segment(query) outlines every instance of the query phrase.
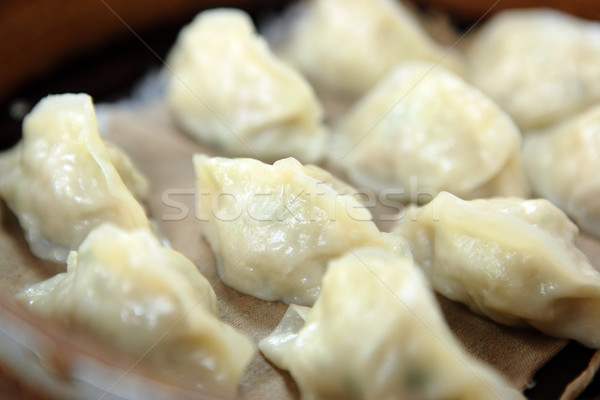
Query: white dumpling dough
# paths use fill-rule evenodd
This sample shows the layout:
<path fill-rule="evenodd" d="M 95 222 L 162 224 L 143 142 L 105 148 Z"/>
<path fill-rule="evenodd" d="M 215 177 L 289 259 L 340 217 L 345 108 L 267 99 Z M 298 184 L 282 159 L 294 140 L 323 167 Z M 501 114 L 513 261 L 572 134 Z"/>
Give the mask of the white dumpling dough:
<path fill-rule="evenodd" d="M 32 251 L 38 257 L 61 262 L 65 261 L 70 250 L 75 250 L 91 230 L 103 222 L 111 222 L 125 229 L 144 228 L 149 229 L 149 223 L 144 210 L 124 182 L 130 183 L 138 196 L 143 196 L 147 191 L 147 181 L 134 168 L 124 153 L 111 145 L 107 148 L 98 134 L 97 125 L 92 99 L 87 94 L 62 94 L 43 98 L 24 119 L 22 140 L 12 149 L 0 156 L 0 194 L 10 208 L 18 217 Z"/>
<path fill-rule="evenodd" d="M 253 159 L 232 159 L 195 155 L 194 162 L 198 184 L 197 215 L 204 225 L 204 235 L 215 255 L 219 274 L 224 283 L 237 290 L 265 300 L 277 300 L 311 306 L 319 293 L 320 281 L 328 260 L 358 246 L 378 243 L 385 239 L 372 221 L 370 212 L 353 197 L 355 191 L 317 166 L 304 166 L 292 158 L 284 159 L 269 165 Z"/>
<path fill-rule="evenodd" d="M 515 10 L 502 12 L 494 17 L 478 32 L 472 35 L 466 54 L 469 65 L 471 81 L 498 102 L 514 119 L 524 131 L 553 124 L 569 116 L 582 111 L 590 105 L 600 100 L 600 23 L 587 21 L 552 10 Z"/>
<path fill-rule="evenodd" d="M 411 60 L 419 60 L 436 62 L 461 74 L 463 67 L 462 60 L 452 51 L 448 52 L 430 38 L 414 17 L 398 0 L 313 0 L 300 3 L 294 7 L 281 25 L 273 28 L 269 35 L 278 54 L 301 70 L 318 88 L 356 99 L 368 91 L 391 71 L 399 63 Z"/>
<path fill-rule="evenodd" d="M 67 272 L 30 287 L 19 295 L 20 300 L 27 302 L 32 311 L 74 329 L 85 332 L 129 354 L 140 356 L 150 350 L 148 357 L 184 375 L 215 383 L 230 394 L 234 393 L 244 370 L 254 353 L 254 346 L 250 340 L 218 319 L 216 296 L 208 281 L 201 275 L 192 262 L 176 251 L 163 247 L 148 230 L 124 231 L 111 224 L 104 224 L 92 231 L 77 251 L 69 254 Z"/>
<path fill-rule="evenodd" d="M 168 103 L 178 123 L 190 134 L 201 141 L 218 147 L 229 155 L 246 156 L 273 161 L 290 155 L 306 162 L 316 162 L 322 155 L 326 132 L 322 124 L 322 111 L 311 87 L 302 76 L 274 56 L 263 39 L 257 35 L 251 20 L 242 10 L 220 9 L 207 11 L 198 15 L 193 22 L 182 30 L 168 58 L 167 67 L 169 73 L 168 92 Z"/>
<path fill-rule="evenodd" d="M 528 188 L 521 165 L 519 150 L 522 135 L 509 116 L 478 89 L 468 84 L 454 74 L 434 64 L 415 62 L 401 65 L 357 103 L 336 126 L 333 148 L 329 160 L 333 166 L 343 171 L 358 188 L 369 188 L 406 202 L 427 203 L 440 191 L 448 191 L 465 198 L 486 197 L 497 195 L 526 196 Z"/>
<path fill-rule="evenodd" d="M 565 211 L 582 229 L 600 237 L 600 179 L 598 175 L 600 171 L 600 106 L 595 106 L 587 111 L 552 128 L 529 134 L 525 137 L 523 149 L 524 166 L 531 185 L 536 194 L 548 199 Z"/>
<path fill-rule="evenodd" d="M 474 311 L 506 325 L 519 326 L 532 326 L 552 336 L 574 339 L 589 347 L 600 348 L 600 274 L 576 246 L 578 230 L 563 212 L 546 200 L 526 200 L 515 198 L 501 198 L 465 201 L 445 192 L 439 194 L 432 202 L 418 209 L 409 209 L 405 217 L 398 222 L 394 230 L 408 240 L 417 263 L 421 265 L 436 291 L 451 299 L 465 304 Z"/>
<path fill-rule="evenodd" d="M 379 248 L 361 248 L 340 258 L 331 261 L 323 278 L 322 291 L 313 308 L 291 305 L 276 331 L 258 344 L 265 356 L 279 367 L 290 371 L 300 390 L 303 400 L 332 399 L 366 399 L 373 400 L 396 399 L 524 399 L 521 395 L 492 370 L 470 357 L 460 346 L 450 332 L 422 273 L 413 263 L 412 258 L 398 256 Z"/>
<path fill-rule="evenodd" d="M 103 140 L 105 146 L 108 151 L 112 165 L 113 165 L 126 186 L 143 207 L 143 201 L 147 201 L 150 189 L 150 185 L 148 180 L 141 172 L 137 170 L 135 166 L 127 154 L 122 149 L 108 141 Z"/>

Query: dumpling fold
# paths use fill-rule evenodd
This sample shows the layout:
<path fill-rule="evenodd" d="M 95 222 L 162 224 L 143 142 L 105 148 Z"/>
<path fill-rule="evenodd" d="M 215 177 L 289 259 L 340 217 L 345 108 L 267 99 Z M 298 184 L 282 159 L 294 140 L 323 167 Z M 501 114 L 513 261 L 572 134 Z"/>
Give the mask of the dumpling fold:
<path fill-rule="evenodd" d="M 193 263 L 177 251 L 165 247 L 147 230 L 124 231 L 113 225 L 105 224 L 93 230 L 79 248 L 69 255 L 67 271 L 28 288 L 18 296 L 33 312 L 73 329 L 85 332 L 131 355 L 146 357 L 187 377 L 203 382 L 212 382 L 230 395 L 234 394 L 243 372 L 255 352 L 250 340 L 219 320 L 216 295 L 209 283 L 199 272 Z"/>
<path fill-rule="evenodd" d="M 64 94 L 49 96 L 41 100 L 25 118 L 23 124 L 23 138 L 15 147 L 0 156 L 0 195 L 18 218 L 33 253 L 41 258 L 64 262 L 70 250 L 76 250 L 91 230 L 105 222 L 113 223 L 124 229 L 151 229 L 145 211 L 132 192 L 139 197 L 144 197 L 148 189 L 148 182 L 135 168 L 126 155 L 114 145 L 104 143 L 99 135 L 92 99 L 87 94 Z"/>
<path fill-rule="evenodd" d="M 490 368 L 470 357 L 457 342 L 447 326 L 425 278 L 410 256 L 399 256 L 382 248 L 360 248 L 331 261 L 323 278 L 322 291 L 313 308 L 291 305 L 280 324 L 272 334 L 259 343 L 259 347 L 265 356 L 279 367 L 288 370 L 298 385 L 303 400 L 348 399 L 380 400 L 389 399 L 523 399 L 522 395 Z"/>
<path fill-rule="evenodd" d="M 435 290 L 448 298 L 465 304 L 474 311 L 506 325 L 517 326 L 532 326 L 552 336 L 574 339 L 589 347 L 600 348 L 600 272 L 591 265 L 589 259 L 576 246 L 578 229 L 560 209 L 543 199 L 529 200 L 514 198 L 497 198 L 465 201 L 443 191 L 428 205 L 407 210 L 406 217 L 398 221 L 394 231 L 408 240 L 416 261 L 422 267 Z"/>

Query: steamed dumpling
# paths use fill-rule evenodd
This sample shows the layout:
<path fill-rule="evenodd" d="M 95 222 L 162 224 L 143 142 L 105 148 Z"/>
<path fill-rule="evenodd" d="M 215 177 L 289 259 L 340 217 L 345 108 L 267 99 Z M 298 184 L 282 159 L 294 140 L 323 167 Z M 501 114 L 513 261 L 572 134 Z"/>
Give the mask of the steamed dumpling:
<path fill-rule="evenodd" d="M 440 191 L 448 191 L 465 198 L 486 197 L 497 195 L 526 196 L 528 190 L 521 164 L 519 150 L 521 135 L 514 123 L 493 101 L 452 73 L 437 65 L 419 62 L 402 64 L 355 105 L 336 127 L 334 147 L 329 160 L 332 165 L 342 170 L 356 186 L 369 188 L 407 202 L 424 203 L 430 200 Z"/>
<path fill-rule="evenodd" d="M 276 331 L 259 343 L 259 347 L 268 359 L 281 368 L 289 370 L 299 387 L 302 399 L 358 399 L 373 400 L 396 399 L 523 399 L 521 395 L 492 370 L 470 357 L 454 339 L 421 272 L 413 264 L 412 258 L 398 256 L 378 248 L 361 248 L 340 258 L 331 261 L 323 278 L 322 291 L 313 308 L 291 305 Z"/>
<path fill-rule="evenodd" d="M 289 156 L 312 163 L 321 157 L 326 133 L 321 121 L 322 111 L 312 89 L 301 75 L 279 60 L 271 53 L 265 41 L 257 35 L 249 17 L 242 10 L 222 9 L 206 11 L 198 15 L 192 23 L 183 29 L 168 59 L 167 67 L 170 73 L 168 88 L 168 103 L 177 121 L 189 134 L 206 143 L 216 146 L 228 154 L 236 156 L 249 156 L 266 160 L 274 160 Z"/>
<path fill-rule="evenodd" d="M 285 26 L 275 27 L 272 32 L 274 46 L 284 59 L 288 60 L 307 76 L 318 88 L 353 98 L 358 98 L 369 90 L 401 62 L 416 60 L 436 62 L 459 73 L 462 69 L 462 61 L 454 52 L 447 52 L 430 38 L 417 21 L 399 1 L 393 0 L 313 0 L 299 3 L 284 21 Z"/>
<path fill-rule="evenodd" d="M 600 274 L 576 246 L 578 230 L 565 214 L 546 200 L 526 200 L 514 198 L 499 198 L 483 200 L 464 201 L 448 193 L 441 193 L 432 202 L 420 208 L 408 210 L 407 217 L 399 221 L 394 230 L 409 241 L 416 261 L 421 265 L 436 291 L 451 299 L 465 304 L 473 310 L 503 324 L 517 326 L 530 325 L 552 336 L 574 339 L 589 347 L 600 348 Z"/>
<path fill-rule="evenodd" d="M 148 179 L 143 174 L 137 170 L 135 166 L 127 154 L 122 149 L 108 141 L 103 140 L 112 164 L 115 168 L 126 186 L 137 200 L 143 205 L 143 202 L 147 200 L 148 198 L 150 187 Z"/>
<path fill-rule="evenodd" d="M 151 233 L 145 230 L 125 231 L 106 223 L 92 231 L 77 251 L 69 254 L 67 272 L 32 286 L 19 295 L 20 300 L 27 302 L 32 311 L 74 329 L 85 332 L 129 354 L 140 356 L 150 350 L 148 357 L 187 376 L 213 381 L 229 393 L 234 392 L 244 370 L 255 350 L 251 341 L 218 319 L 216 295 L 209 283 L 198 271 L 192 262 L 176 251 L 163 247 Z"/>
<path fill-rule="evenodd" d="M 600 237 L 600 180 L 598 176 L 600 169 L 600 106 L 595 106 L 584 113 L 552 128 L 527 135 L 524 141 L 523 154 L 525 169 L 534 192 L 538 195 L 548 199 L 565 211 L 583 229 Z"/>
<path fill-rule="evenodd" d="M 125 229 L 149 228 L 149 223 L 144 210 L 127 187 L 128 182 L 139 197 L 147 193 L 147 181 L 133 167 L 125 154 L 111 145 L 107 148 L 98 134 L 96 118 L 91 98 L 84 94 L 62 94 L 43 98 L 26 117 L 23 124 L 23 138 L 17 146 L 0 156 L 0 194 L 19 219 L 33 253 L 42 258 L 64 262 L 70 250 L 76 249 L 91 230 L 103 222 L 111 222 Z"/>
<path fill-rule="evenodd" d="M 382 235 L 372 221 L 370 212 L 353 197 L 355 191 L 316 166 L 304 166 L 292 158 L 284 159 L 269 165 L 253 159 L 232 159 L 195 155 L 194 161 L 199 190 L 197 205 L 197 216 L 204 224 L 204 234 L 215 255 L 219 274 L 224 283 L 237 290 L 265 300 L 277 300 L 311 306 L 319 292 L 321 278 L 328 260 L 359 246 L 382 242 Z"/>
<path fill-rule="evenodd" d="M 546 10 L 515 10 L 502 12 L 490 20 L 478 33 L 474 34 L 466 53 L 470 69 L 470 79 L 509 113 L 524 131 L 550 125 L 583 110 L 600 99 L 600 23 L 582 20 L 556 11 Z"/>

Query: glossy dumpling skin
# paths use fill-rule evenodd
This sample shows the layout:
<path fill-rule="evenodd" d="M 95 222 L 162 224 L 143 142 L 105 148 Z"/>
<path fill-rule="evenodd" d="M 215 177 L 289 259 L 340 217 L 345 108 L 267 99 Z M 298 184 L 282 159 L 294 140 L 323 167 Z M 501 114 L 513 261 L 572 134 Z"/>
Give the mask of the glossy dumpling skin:
<path fill-rule="evenodd" d="M 319 292 L 321 276 L 329 259 L 344 253 L 357 246 L 382 241 L 381 234 L 372 221 L 370 212 L 353 197 L 354 190 L 316 166 L 304 166 L 292 158 L 280 160 L 271 165 L 252 159 L 233 159 L 195 155 L 194 162 L 199 189 L 197 201 L 197 216 L 204 225 L 204 235 L 216 256 L 219 275 L 224 283 L 237 290 L 265 300 L 277 300 L 311 306 Z"/>
<path fill-rule="evenodd" d="M 444 192 L 424 207 L 407 210 L 406 218 L 399 221 L 393 230 L 408 240 L 416 261 L 421 265 L 436 291 L 449 298 L 465 304 L 473 310 L 503 324 L 517 326 L 532 326 L 552 336 L 574 339 L 589 347 L 600 348 L 600 274 L 576 245 L 578 229 L 563 212 L 546 200 L 526 200 L 515 198 L 500 198 L 466 201 Z"/>
<path fill-rule="evenodd" d="M 473 35 L 466 52 L 469 68 L 470 80 L 498 102 L 514 119 L 524 131 L 550 125 L 583 110 L 600 99 L 600 80 L 597 75 L 600 64 L 600 24 L 580 19 L 553 10 L 515 10 L 500 13 L 487 22 L 481 30 Z"/>
<path fill-rule="evenodd" d="M 486 197 L 497 195 L 525 196 L 529 191 L 522 168 L 519 151 L 521 134 L 508 115 L 479 90 L 438 65 L 416 62 L 400 65 L 355 105 L 335 128 L 334 144 L 329 160 L 333 166 L 343 171 L 356 186 L 390 194 L 406 202 L 427 202 L 440 191 L 449 191 L 465 198 Z"/>
<path fill-rule="evenodd" d="M 565 211 L 582 229 L 600 237 L 600 180 L 597 175 L 600 170 L 600 106 L 595 106 L 583 113 L 554 127 L 528 134 L 524 139 L 523 156 L 525 169 L 534 192 L 538 195 L 548 199 Z"/>
<path fill-rule="evenodd" d="M 265 41 L 257 35 L 251 20 L 242 10 L 219 9 L 204 12 L 198 15 L 193 22 L 182 30 L 167 61 L 169 75 L 168 92 L 168 103 L 176 120 L 186 132 L 203 142 L 210 144 L 232 156 L 247 156 L 273 161 L 290 155 L 307 162 L 313 162 L 321 158 L 326 132 L 321 122 L 322 111 L 311 87 L 300 74 L 276 58 L 270 51 Z"/>
<path fill-rule="evenodd" d="M 102 140 L 108 152 L 112 164 L 115 168 L 126 186 L 134 197 L 139 201 L 142 206 L 149 196 L 150 186 L 148 179 L 139 171 L 137 169 L 127 154 L 118 146 L 108 141 Z"/>
<path fill-rule="evenodd" d="M 24 119 L 22 140 L 12 149 L 0 156 L 0 194 L 19 219 L 33 253 L 42 258 L 62 262 L 66 260 L 69 251 L 76 249 L 91 230 L 103 222 L 111 222 L 125 229 L 150 228 L 145 212 L 125 183 L 129 183 L 138 196 L 143 196 L 147 191 L 147 181 L 133 166 L 125 154 L 112 145 L 106 146 L 98 134 L 96 118 L 91 98 L 84 94 L 63 94 L 50 96 L 41 100 Z"/>
<path fill-rule="evenodd" d="M 459 73 L 462 71 L 462 60 L 453 52 L 448 52 L 430 38 L 417 21 L 400 2 L 392 0 L 313 0 L 302 2 L 296 6 L 284 20 L 283 26 L 273 28 L 272 37 L 274 48 L 284 59 L 288 60 L 301 71 L 320 89 L 355 99 L 367 92 L 393 69 L 399 63 L 411 60 L 419 60 L 436 62 Z"/>
<path fill-rule="evenodd" d="M 218 319 L 216 295 L 209 283 L 198 271 L 192 262 L 176 251 L 163 247 L 151 233 L 145 230 L 124 231 L 111 224 L 104 224 L 92 231 L 77 251 L 73 251 L 69 256 L 67 271 L 48 280 L 31 286 L 19 295 L 19 299 L 27 303 L 32 311 L 73 329 L 85 332 L 129 354 L 140 356 L 150 349 L 149 358 L 190 377 L 205 377 L 221 386 L 228 393 L 234 392 L 244 369 L 254 352 L 252 341 Z"/>
<path fill-rule="evenodd" d="M 259 347 L 265 356 L 279 367 L 289 370 L 299 387 L 302 399 L 370 399 L 520 399 L 524 398 L 494 372 L 469 356 L 459 345 L 448 328 L 426 281 L 420 270 L 414 266 L 411 257 L 402 257 L 379 248 L 361 248 L 331 261 L 323 278 L 322 291 L 313 308 L 292 305 L 275 331 L 259 343 Z"/>

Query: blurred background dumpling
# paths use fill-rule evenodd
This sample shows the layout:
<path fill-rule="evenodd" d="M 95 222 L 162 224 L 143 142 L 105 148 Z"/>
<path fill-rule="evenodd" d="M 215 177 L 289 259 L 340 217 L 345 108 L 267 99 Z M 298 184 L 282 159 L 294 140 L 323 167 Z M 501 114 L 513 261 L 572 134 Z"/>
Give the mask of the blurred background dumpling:
<path fill-rule="evenodd" d="M 454 51 L 448 51 L 438 44 L 426 33 L 417 20 L 400 1 L 392 0 L 313 0 L 300 3 L 290 10 L 288 15 L 279 26 L 273 26 L 268 35 L 276 51 L 285 59 L 298 68 L 318 89 L 356 100 L 381 80 L 399 63 L 411 60 L 419 60 L 436 62 L 459 73 L 463 70 L 462 60 Z"/>
<path fill-rule="evenodd" d="M 583 110 L 600 99 L 600 24 L 551 10 L 539 9 L 505 11 L 495 16 L 483 26 L 481 30 L 473 35 L 466 49 L 470 80 L 490 96 L 513 117 L 517 124 L 525 131 L 550 125 Z"/>
<path fill-rule="evenodd" d="M 526 196 L 529 191 L 521 165 L 519 150 L 521 133 L 510 117 L 482 92 L 439 65 L 421 62 L 414 62 L 400 65 L 387 77 L 356 103 L 334 128 L 333 147 L 328 160 L 332 167 L 343 172 L 353 184 L 360 188 L 370 188 L 376 192 L 404 202 L 423 203 L 429 201 L 440 191 L 448 191 L 465 198 L 486 197 L 497 195 Z"/>
<path fill-rule="evenodd" d="M 326 130 L 322 123 L 322 110 L 312 88 L 300 74 L 272 54 L 267 44 L 256 32 L 250 17 L 241 10 L 227 9 L 217 9 L 202 12 L 187 26 L 183 28 L 167 60 L 168 80 L 167 101 L 177 123 L 191 136 L 231 156 L 247 156 L 269 161 L 292 156 L 305 162 L 316 162 L 322 157 L 326 136 Z"/>
<path fill-rule="evenodd" d="M 582 229 L 600 237 L 600 178 L 598 174 L 600 170 L 600 104 L 583 113 L 550 128 L 526 135 L 523 146 L 523 158 L 526 173 L 535 194 L 548 199 L 565 211 Z"/>

